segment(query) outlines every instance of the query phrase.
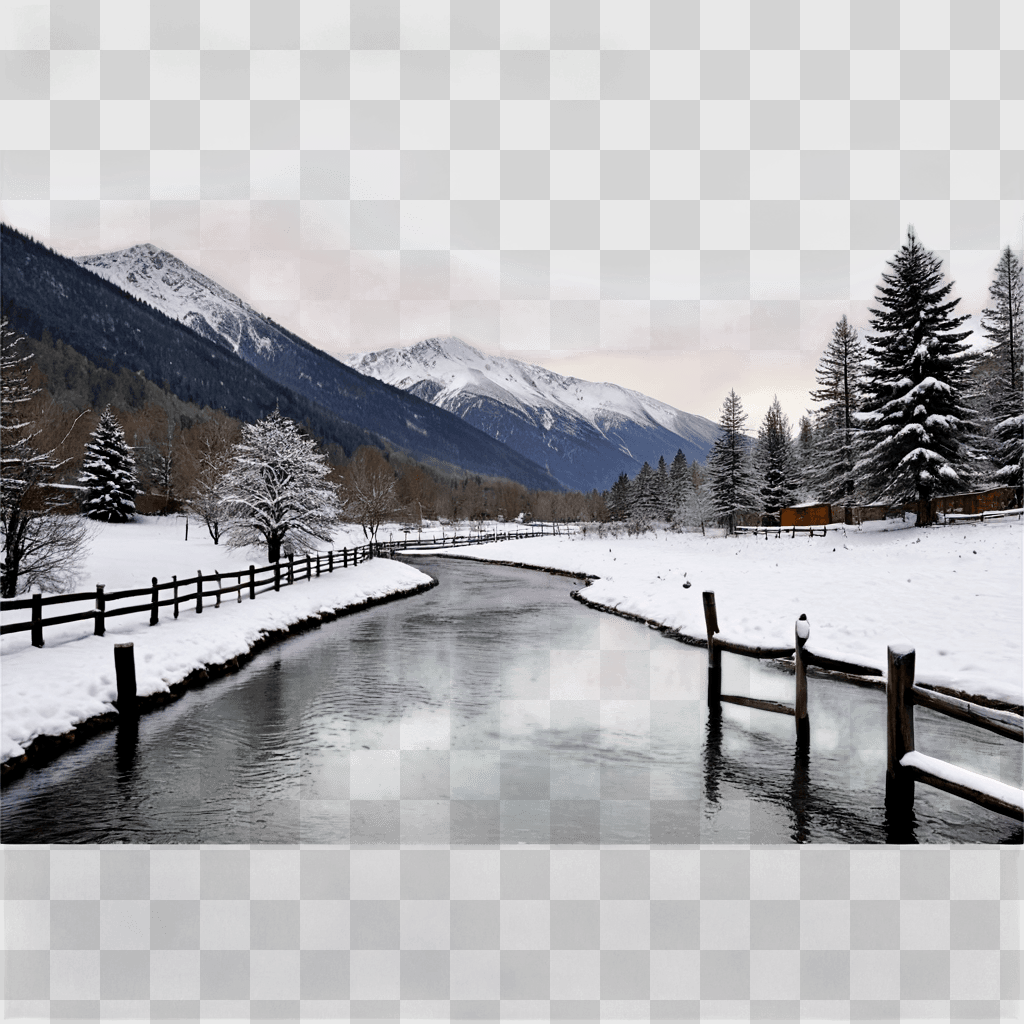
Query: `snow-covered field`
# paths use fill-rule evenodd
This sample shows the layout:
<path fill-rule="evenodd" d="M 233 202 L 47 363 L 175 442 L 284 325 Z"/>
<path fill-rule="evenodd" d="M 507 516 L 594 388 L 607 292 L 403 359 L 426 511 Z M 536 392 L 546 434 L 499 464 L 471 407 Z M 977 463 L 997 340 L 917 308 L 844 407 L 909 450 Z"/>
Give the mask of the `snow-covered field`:
<path fill-rule="evenodd" d="M 919 530 L 899 524 L 873 524 L 829 531 L 828 537 L 718 537 L 665 533 L 634 538 L 599 538 L 594 534 L 526 540 L 453 550 L 450 555 L 525 563 L 601 577 L 583 592 L 590 601 L 658 622 L 693 637 L 705 637 L 701 591 L 714 590 L 721 638 L 741 643 L 792 646 L 795 619 L 804 612 L 810 621 L 809 650 L 886 670 L 888 644 L 911 644 L 916 650 L 916 679 L 1018 704 L 1024 703 L 1022 680 L 1022 522 L 1014 519 Z"/>
<path fill-rule="evenodd" d="M 0 641 L 0 762 L 16 756 L 38 735 L 60 735 L 86 719 L 113 710 L 110 702 L 117 697 L 112 645 L 130 641 L 134 643 L 139 696 L 163 691 L 202 667 L 222 663 L 246 652 L 262 635 L 285 628 L 316 615 L 415 588 L 428 581 L 428 576 L 401 562 L 378 559 L 363 564 L 236 603 L 226 598 L 220 609 L 209 607 L 199 616 L 192 607 L 183 608 L 176 621 L 168 608 L 161 610 L 161 624 L 150 628 L 146 613 L 108 619 L 105 637 L 93 637 L 91 621 L 45 629 L 45 648 L 32 649 L 28 632 L 11 634 Z M 140 517 L 137 523 L 118 525 L 98 524 L 77 590 L 84 591 L 101 582 L 110 591 L 148 585 L 153 575 L 162 580 L 194 576 L 197 568 L 206 573 L 265 563 L 265 554 L 213 545 L 207 533 L 192 522 L 187 543 L 184 539 L 184 520 Z M 335 547 L 364 543 L 359 528 L 337 535 Z M 5 621 L 22 621 L 24 611 L 5 615 Z M 52 614 L 65 612 L 68 606 L 59 606 Z"/>

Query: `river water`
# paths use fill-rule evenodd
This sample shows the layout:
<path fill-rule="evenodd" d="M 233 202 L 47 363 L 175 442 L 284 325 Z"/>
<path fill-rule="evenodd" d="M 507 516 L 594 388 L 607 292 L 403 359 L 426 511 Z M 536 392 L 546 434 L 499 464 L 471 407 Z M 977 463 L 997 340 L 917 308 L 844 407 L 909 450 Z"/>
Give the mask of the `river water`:
<path fill-rule="evenodd" d="M 644 625 L 586 608 L 569 597 L 584 581 L 521 569 L 433 557 L 415 561 L 441 583 L 430 592 L 343 618 L 262 652 L 240 672 L 188 693 L 175 703 L 94 739 L 4 789 L 0 825 L 4 843 L 35 843 L 636 844 L 843 842 L 1022 842 L 1018 823 L 918 783 L 914 813 L 888 817 L 884 806 L 885 702 L 882 692 L 832 680 L 809 679 L 810 752 L 796 750 L 793 718 L 729 705 L 713 718 L 704 699 L 707 652 L 670 639 Z M 917 748 L 1020 786 L 1022 745 L 917 708 Z M 792 701 L 794 677 L 746 659 L 723 656 L 723 691 Z"/>

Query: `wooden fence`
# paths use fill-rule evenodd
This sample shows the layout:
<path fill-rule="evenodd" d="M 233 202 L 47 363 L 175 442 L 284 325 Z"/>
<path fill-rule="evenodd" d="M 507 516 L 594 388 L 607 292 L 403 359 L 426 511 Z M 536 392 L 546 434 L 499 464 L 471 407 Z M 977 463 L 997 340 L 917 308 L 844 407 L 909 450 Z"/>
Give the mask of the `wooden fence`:
<path fill-rule="evenodd" d="M 888 678 L 883 682 L 881 670 L 811 653 L 805 649 L 810 627 L 804 614 L 796 622 L 794 647 L 773 648 L 748 646 L 716 639 L 719 629 L 714 591 L 703 592 L 708 648 L 708 704 L 712 712 L 719 712 L 722 702 L 795 716 L 797 745 L 804 748 L 809 742 L 806 673 L 808 665 L 863 678 L 858 681 L 887 691 L 887 760 L 886 799 L 907 810 L 913 806 L 915 781 L 920 781 L 1019 820 L 1024 820 L 1024 791 L 918 752 L 915 748 L 913 710 L 916 704 L 1018 741 L 1024 741 L 1024 717 L 1014 712 L 995 710 L 914 684 L 915 651 L 911 648 L 893 647 L 888 648 Z M 794 658 L 796 673 L 794 704 L 722 693 L 721 660 L 722 651 L 759 659 Z"/>
<path fill-rule="evenodd" d="M 35 594 L 28 598 L 0 601 L 0 612 L 28 611 L 26 621 L 0 624 L 0 635 L 30 631 L 32 646 L 44 647 L 43 628 L 79 621 L 93 620 L 95 636 L 104 636 L 106 619 L 123 615 L 149 613 L 151 626 L 159 623 L 160 608 L 173 607 L 173 617 L 178 618 L 181 607 L 193 607 L 200 614 L 205 607 L 219 607 L 223 597 L 234 597 L 239 603 L 247 592 L 249 599 L 255 599 L 256 595 L 343 568 L 359 564 L 375 556 L 390 557 L 397 551 L 409 549 L 429 550 L 556 534 L 564 532 L 555 524 L 489 533 L 481 531 L 464 535 L 455 534 L 433 538 L 379 541 L 356 547 L 313 553 L 281 562 L 224 573 L 205 574 L 198 570 L 195 577 L 180 580 L 176 577 L 161 583 L 153 576 L 151 586 L 107 593 L 103 584 L 97 584 L 95 591 L 49 596 Z M 43 615 L 51 606 L 91 602 L 93 607 L 67 614 Z"/>
<path fill-rule="evenodd" d="M 816 526 L 763 526 L 745 527 L 741 526 L 735 527 L 735 533 L 751 534 L 755 536 L 762 534 L 767 538 L 770 534 L 779 537 L 786 535 L 793 537 L 799 535 L 812 537 L 819 533 L 823 537 L 827 536 L 828 526 L 824 525 Z M 827 524 L 835 527 L 841 527 L 846 524 Z"/>
<path fill-rule="evenodd" d="M 1024 740 L 1024 720 L 1019 715 L 987 708 L 914 685 L 915 650 L 904 646 L 889 646 L 888 651 L 887 723 L 887 763 L 886 800 L 908 809 L 913 806 L 915 781 L 919 781 L 1018 820 L 1024 820 L 1024 792 L 1013 787 L 922 753 L 915 749 L 914 706 L 919 705 L 1020 742 Z"/>

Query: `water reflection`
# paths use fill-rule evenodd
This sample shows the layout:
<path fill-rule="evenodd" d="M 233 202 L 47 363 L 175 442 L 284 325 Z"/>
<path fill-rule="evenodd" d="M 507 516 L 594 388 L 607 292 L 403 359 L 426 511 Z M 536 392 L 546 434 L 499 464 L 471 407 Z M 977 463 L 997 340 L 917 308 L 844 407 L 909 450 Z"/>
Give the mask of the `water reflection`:
<path fill-rule="evenodd" d="M 522 570 L 431 558 L 418 563 L 442 580 L 428 593 L 345 618 L 263 653 L 238 674 L 187 694 L 182 700 L 91 742 L 4 790 L 1 811 L 5 843 L 109 841 L 191 843 L 494 844 L 498 843 L 637 844 L 936 841 L 977 842 L 1021 841 L 1012 822 L 920 785 L 913 816 L 885 807 L 885 696 L 829 680 L 809 680 L 810 745 L 798 746 L 791 718 L 728 704 L 712 716 L 703 700 L 706 655 L 638 624 L 583 607 L 568 597 L 575 581 Z M 1012 783 L 1020 774 L 1020 746 L 930 713 L 918 715 L 920 749 Z M 724 691 L 791 701 L 794 677 L 727 654 L 722 665 Z"/>

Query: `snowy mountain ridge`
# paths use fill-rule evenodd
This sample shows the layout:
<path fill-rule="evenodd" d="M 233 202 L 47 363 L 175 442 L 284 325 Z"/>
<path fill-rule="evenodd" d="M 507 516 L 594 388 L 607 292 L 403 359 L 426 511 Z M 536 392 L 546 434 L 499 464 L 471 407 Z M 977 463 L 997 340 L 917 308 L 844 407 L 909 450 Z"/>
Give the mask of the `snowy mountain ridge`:
<path fill-rule="evenodd" d="M 264 355 L 272 355 L 277 349 L 273 335 L 267 328 L 265 318 L 237 296 L 213 280 L 169 253 L 148 242 L 119 251 L 75 258 L 75 262 L 158 309 L 206 337 L 227 342 L 238 355 L 248 342 Z"/>
<path fill-rule="evenodd" d="M 454 337 L 428 339 L 406 348 L 394 348 L 342 357 L 345 363 L 358 371 L 412 393 L 458 415 L 549 468 L 553 474 L 571 486 L 587 490 L 608 488 L 621 470 L 634 474 L 644 461 L 656 462 L 662 454 L 669 460 L 680 447 L 689 458 L 705 459 L 719 429 L 713 422 L 616 384 L 585 381 L 506 357 L 489 355 Z"/>

